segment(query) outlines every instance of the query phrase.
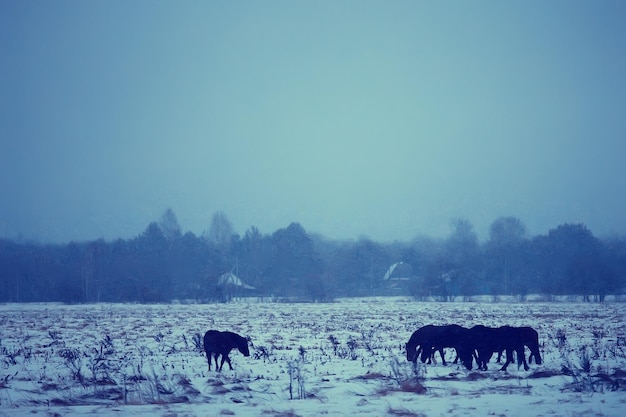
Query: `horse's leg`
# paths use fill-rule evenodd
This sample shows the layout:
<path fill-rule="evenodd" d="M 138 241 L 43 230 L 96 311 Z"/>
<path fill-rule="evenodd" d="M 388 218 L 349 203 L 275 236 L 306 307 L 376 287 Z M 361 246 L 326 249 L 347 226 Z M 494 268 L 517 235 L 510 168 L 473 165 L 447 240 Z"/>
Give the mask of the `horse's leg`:
<path fill-rule="evenodd" d="M 211 354 L 210 352 L 206 352 L 207 359 L 208 363 L 208 370 L 210 373 L 211 369 Z"/>
<path fill-rule="evenodd" d="M 482 370 L 481 361 L 480 362 L 478 351 L 475 349 L 473 349 L 472 354 L 472 360 L 475 360 L 477 365 L 477 368 L 481 370 Z"/>
<path fill-rule="evenodd" d="M 517 350 L 518 370 L 520 366 L 520 357 L 521 359 L 521 364 L 523 364 L 525 371 L 529 371 L 529 367 L 525 357 L 524 347 L 522 345 L 521 349 L 519 349 Z"/>
<path fill-rule="evenodd" d="M 447 364 L 447 363 L 445 359 L 445 353 L 443 347 L 440 347 L 438 350 L 442 359 L 442 363 L 445 367 Z"/>
<path fill-rule="evenodd" d="M 422 346 L 420 345 L 416 350 L 416 352 L 414 362 L 417 362 L 418 357 L 420 357 L 423 350 Z"/>
<path fill-rule="evenodd" d="M 483 350 L 483 351 L 478 353 L 480 361 L 480 364 L 481 370 L 486 371 L 488 370 L 487 364 L 492 356 L 491 352 L 487 353 L 487 352 Z"/>
<path fill-rule="evenodd" d="M 500 370 L 502 371 L 506 371 L 509 364 L 512 363 L 513 359 L 512 358 L 512 352 L 511 350 L 507 348 L 506 351 L 506 361 L 504 365 L 502 366 Z"/>
<path fill-rule="evenodd" d="M 219 357 L 219 353 L 214 353 L 214 355 L 215 367 L 217 371 L 220 371 L 222 369 L 219 367 L 219 363 L 218 361 Z"/>
<path fill-rule="evenodd" d="M 224 355 L 223 354 L 222 363 L 222 367 L 225 361 L 228 363 L 230 370 L 232 370 L 233 369 L 231 363 L 231 361 L 228 354 Z"/>

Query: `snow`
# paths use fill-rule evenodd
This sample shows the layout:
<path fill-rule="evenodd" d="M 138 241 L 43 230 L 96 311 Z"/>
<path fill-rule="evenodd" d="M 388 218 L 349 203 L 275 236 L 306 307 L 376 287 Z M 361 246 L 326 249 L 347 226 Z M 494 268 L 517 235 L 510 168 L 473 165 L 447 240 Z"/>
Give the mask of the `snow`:
<path fill-rule="evenodd" d="M 478 415 L 513 416 L 621 416 L 626 405 L 626 344 L 625 303 L 608 303 L 474 302 L 462 303 L 415 302 L 403 297 L 342 299 L 333 303 L 307 304 L 261 303 L 249 298 L 226 304 L 179 304 L 157 305 L 119 304 L 73 305 L 49 304 L 0 304 L 0 416 L 79 415 L 170 416 L 313 416 L 326 415 L 455 416 Z M 459 365 L 419 364 L 416 370 L 406 359 L 404 345 L 414 330 L 425 324 L 531 325 L 539 332 L 543 365 L 530 364 L 529 372 L 512 365 L 503 373 L 493 359 L 488 371 L 469 371 Z M 208 371 L 204 353 L 195 349 L 193 337 L 209 329 L 232 330 L 253 340 L 249 358 L 234 350 L 230 353 L 234 370 Z M 448 349 L 447 357 L 453 360 L 454 352 Z"/>

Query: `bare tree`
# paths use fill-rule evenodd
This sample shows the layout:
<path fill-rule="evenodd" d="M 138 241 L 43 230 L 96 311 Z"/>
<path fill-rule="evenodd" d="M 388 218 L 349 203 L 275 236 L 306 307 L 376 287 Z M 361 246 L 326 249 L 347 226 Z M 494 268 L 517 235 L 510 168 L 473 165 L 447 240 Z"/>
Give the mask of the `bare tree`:
<path fill-rule="evenodd" d="M 166 239 L 171 240 L 177 238 L 181 236 L 181 228 L 176 217 L 176 216 L 171 208 L 167 208 L 162 215 L 158 225 Z"/>
<path fill-rule="evenodd" d="M 502 285 L 501 289 L 506 295 L 512 291 L 525 292 L 524 284 L 521 280 L 521 262 L 520 258 L 522 251 L 522 245 L 525 239 L 526 229 L 521 220 L 515 217 L 510 216 L 497 218 L 490 226 L 490 239 L 486 246 L 487 251 L 490 256 L 490 262 L 493 264 L 492 271 L 502 279 Z M 500 287 L 496 282 L 493 289 Z"/>
<path fill-rule="evenodd" d="M 525 238 L 526 228 L 520 219 L 510 216 L 508 217 L 501 217 L 497 219 L 491 224 L 489 234 L 490 232 L 490 241 L 500 245 L 508 246 L 517 244 Z"/>
<path fill-rule="evenodd" d="M 218 211 L 213 214 L 210 229 L 204 233 L 204 238 L 206 239 L 220 249 L 224 251 L 228 251 L 233 237 L 234 231 L 233 226 L 226 214 L 222 211 Z"/>
<path fill-rule="evenodd" d="M 465 219 L 459 218 L 452 220 L 450 224 L 452 231 L 445 243 L 445 257 L 444 262 L 447 270 L 442 276 L 442 285 L 446 290 L 448 299 L 453 299 L 459 292 L 466 296 L 471 295 L 475 290 L 475 286 L 477 278 L 477 267 L 479 255 L 479 248 L 478 239 L 471 222 Z"/>
<path fill-rule="evenodd" d="M 94 280 L 95 274 L 95 252 L 94 245 L 88 245 L 81 259 L 80 274 L 82 286 L 82 301 L 87 302 L 91 301 L 92 285 Z"/>

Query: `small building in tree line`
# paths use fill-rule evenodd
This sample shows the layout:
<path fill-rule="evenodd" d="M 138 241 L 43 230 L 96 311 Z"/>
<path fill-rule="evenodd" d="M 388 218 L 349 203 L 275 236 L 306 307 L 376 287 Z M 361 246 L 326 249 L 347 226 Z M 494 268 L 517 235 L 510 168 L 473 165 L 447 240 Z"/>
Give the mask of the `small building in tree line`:
<path fill-rule="evenodd" d="M 221 275 L 218 279 L 217 283 L 218 297 L 220 301 L 225 302 L 231 301 L 234 298 L 244 295 L 248 291 L 253 290 L 256 288 L 247 284 L 231 271 Z"/>
<path fill-rule="evenodd" d="M 393 294 L 408 294 L 408 288 L 410 283 L 412 272 L 412 266 L 402 261 L 393 264 L 388 268 L 382 278 L 386 289 Z"/>

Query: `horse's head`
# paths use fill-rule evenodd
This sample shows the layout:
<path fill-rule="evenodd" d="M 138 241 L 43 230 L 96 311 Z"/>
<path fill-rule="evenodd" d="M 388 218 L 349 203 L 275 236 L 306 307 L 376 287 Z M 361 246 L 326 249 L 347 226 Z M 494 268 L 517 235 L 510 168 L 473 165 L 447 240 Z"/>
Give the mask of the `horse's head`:
<path fill-rule="evenodd" d="M 529 357 L 529 362 L 533 356 L 537 365 L 541 365 L 542 363 L 542 361 L 540 353 L 538 343 L 537 345 L 531 346 L 529 347 L 531 351 L 531 355 Z"/>
<path fill-rule="evenodd" d="M 407 361 L 411 362 L 416 360 L 417 352 L 417 344 L 415 343 L 411 343 L 411 341 L 409 341 L 406 345 L 405 347 L 407 356 Z"/>
<path fill-rule="evenodd" d="M 414 332 L 405 346 L 407 355 L 407 361 L 408 361 L 412 362 L 417 360 L 417 349 L 419 344 L 419 340 L 418 336 L 416 332 L 418 331 Z"/>
<path fill-rule="evenodd" d="M 520 327 L 519 329 L 522 339 L 523 343 L 530 349 L 531 353 L 529 357 L 529 361 L 531 363 L 533 356 L 537 365 L 541 365 L 542 361 L 539 346 L 539 341 L 538 332 L 534 329 L 530 327 Z"/>
<path fill-rule="evenodd" d="M 473 349 L 462 347 L 464 348 L 458 348 L 457 351 L 459 358 L 461 362 L 468 370 L 472 370 L 473 366 Z"/>
<path fill-rule="evenodd" d="M 249 338 L 240 337 L 242 338 L 240 339 L 237 347 L 240 352 L 246 357 L 250 356 L 248 342 L 250 341 Z"/>
<path fill-rule="evenodd" d="M 529 347 L 531 351 L 531 352 L 535 358 L 535 361 L 537 365 L 541 365 L 542 361 L 539 346 L 539 340 L 537 331 L 531 328 L 531 332 L 530 330 L 531 335 L 529 343 Z"/>

